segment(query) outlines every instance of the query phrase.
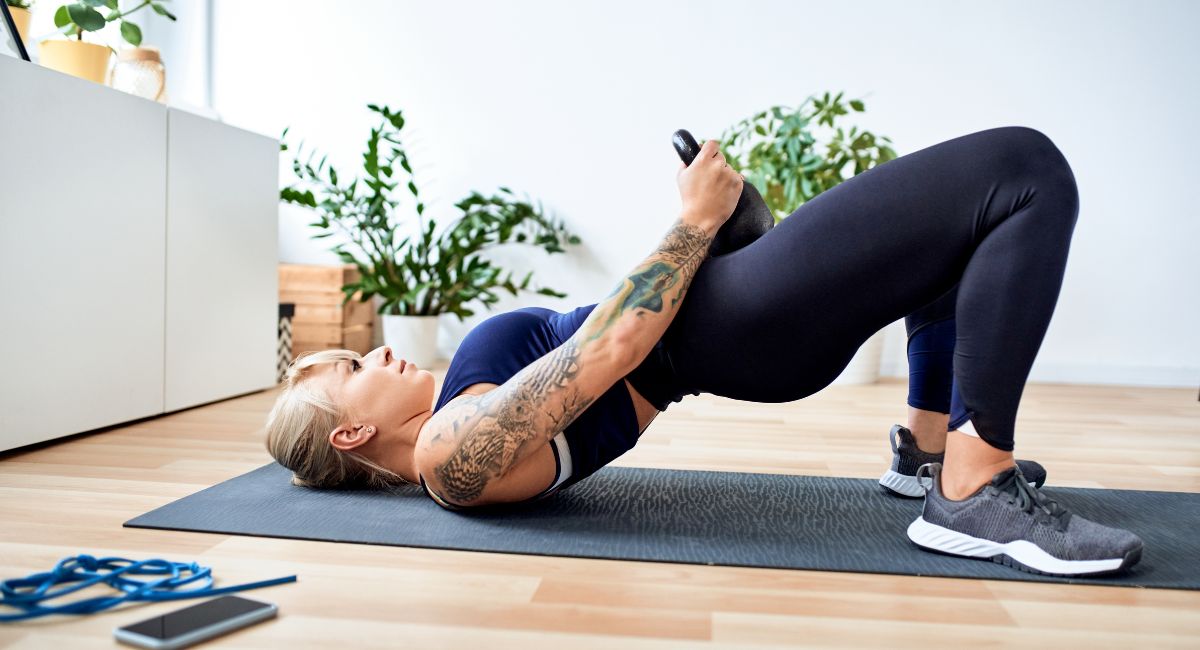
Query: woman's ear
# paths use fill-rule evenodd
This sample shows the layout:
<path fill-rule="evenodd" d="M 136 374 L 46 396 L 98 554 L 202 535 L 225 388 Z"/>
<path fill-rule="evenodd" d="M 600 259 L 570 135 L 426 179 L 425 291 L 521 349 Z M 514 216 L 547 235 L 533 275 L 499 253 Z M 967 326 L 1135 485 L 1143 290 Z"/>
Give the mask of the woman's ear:
<path fill-rule="evenodd" d="M 330 433 L 329 438 L 330 444 L 336 448 L 343 451 L 350 451 L 368 442 L 375 434 L 376 430 L 374 426 L 366 425 L 359 425 L 350 427 L 340 426 Z"/>

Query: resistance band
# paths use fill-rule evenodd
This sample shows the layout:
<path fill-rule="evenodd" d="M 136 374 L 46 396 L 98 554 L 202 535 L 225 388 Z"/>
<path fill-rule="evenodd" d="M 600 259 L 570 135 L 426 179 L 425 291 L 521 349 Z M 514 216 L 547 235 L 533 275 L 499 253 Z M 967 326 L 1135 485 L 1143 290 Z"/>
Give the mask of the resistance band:
<path fill-rule="evenodd" d="M 193 563 L 174 562 L 158 559 L 136 561 L 115 557 L 96 558 L 86 554 L 61 559 L 51 572 L 34 574 L 24 578 L 7 579 L 0 583 L 0 603 L 24 611 L 16 614 L 0 614 L 0 622 L 24 620 L 51 614 L 89 614 L 105 610 L 125 601 L 164 601 L 203 597 L 297 581 L 295 575 L 263 581 L 213 589 L 210 568 Z M 102 581 L 123 592 L 123 596 L 99 596 L 55 606 L 45 606 L 40 603 L 83 589 Z M 184 591 L 171 591 L 178 587 L 201 579 L 206 580 L 202 587 Z M 141 581 L 127 577 L 133 575 L 169 575 L 157 580 Z M 59 583 L 79 583 L 56 591 L 50 589 Z"/>

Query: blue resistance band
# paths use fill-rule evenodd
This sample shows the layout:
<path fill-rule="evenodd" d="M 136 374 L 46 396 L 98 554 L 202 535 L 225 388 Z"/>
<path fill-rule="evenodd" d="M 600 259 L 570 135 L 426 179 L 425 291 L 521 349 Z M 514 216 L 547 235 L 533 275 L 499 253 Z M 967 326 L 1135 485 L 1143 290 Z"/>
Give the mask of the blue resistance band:
<path fill-rule="evenodd" d="M 0 582 L 0 606 L 5 605 L 25 611 L 17 614 L 0 614 L 0 622 L 25 620 L 51 614 L 89 614 L 105 610 L 125 601 L 166 601 L 209 596 L 297 581 L 295 575 L 252 583 L 212 589 L 211 569 L 197 564 L 154 559 L 136 561 L 115 557 L 96 558 L 86 554 L 61 559 L 51 572 L 34 574 L 24 578 L 9 579 Z M 45 606 L 41 603 L 102 582 L 126 593 L 122 596 L 99 596 L 55 606 Z M 169 575 L 170 577 L 145 582 L 125 577 L 131 575 Z M 202 587 L 184 591 L 171 591 L 175 588 L 202 579 L 206 581 Z M 59 583 L 80 583 L 73 586 L 51 591 L 52 586 Z"/>

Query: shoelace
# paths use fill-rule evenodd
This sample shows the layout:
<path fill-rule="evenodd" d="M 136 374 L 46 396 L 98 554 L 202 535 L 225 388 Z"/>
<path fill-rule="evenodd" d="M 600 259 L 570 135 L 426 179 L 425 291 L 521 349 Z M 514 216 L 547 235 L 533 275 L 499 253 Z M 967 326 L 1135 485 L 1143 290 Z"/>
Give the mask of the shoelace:
<path fill-rule="evenodd" d="M 1016 467 L 1009 477 L 994 487 L 997 491 L 1014 497 L 1011 501 L 1025 512 L 1037 515 L 1033 512 L 1035 508 L 1059 530 L 1065 530 L 1071 515 L 1070 511 L 1040 491 L 1026 480 L 1020 469 Z M 929 489 L 921 479 L 930 477 L 932 485 L 934 463 L 925 463 L 918 468 L 916 475 L 919 483 L 928 494 Z"/>
<path fill-rule="evenodd" d="M 1015 502 L 1021 510 L 1031 514 L 1036 508 L 1057 524 L 1064 528 L 1066 524 L 1064 518 L 1070 514 L 1068 510 L 1056 501 L 1048 497 L 1026 481 L 1020 469 L 1016 469 L 1008 478 L 996 486 L 997 491 L 1016 496 Z"/>
<path fill-rule="evenodd" d="M 23 620 L 51 614 L 89 614 L 107 609 L 125 601 L 164 601 L 209 596 L 297 581 L 295 575 L 252 583 L 212 589 L 211 569 L 197 564 L 154 559 L 135 561 L 117 557 L 96 558 L 86 554 L 61 559 L 52 571 L 33 574 L 24 578 L 8 579 L 0 582 L 0 606 L 8 606 L 25 611 L 17 614 L 0 614 L 0 622 Z M 122 597 L 100 596 L 79 600 L 56 606 L 44 606 L 40 603 L 83 589 L 102 582 L 126 593 Z M 145 582 L 124 577 L 130 575 L 168 575 L 169 577 Z M 184 591 L 170 591 L 177 587 L 202 579 L 205 583 L 201 587 Z M 55 584 L 72 582 L 79 584 L 51 591 Z M 191 576 L 183 576 L 180 572 L 189 572 Z"/>

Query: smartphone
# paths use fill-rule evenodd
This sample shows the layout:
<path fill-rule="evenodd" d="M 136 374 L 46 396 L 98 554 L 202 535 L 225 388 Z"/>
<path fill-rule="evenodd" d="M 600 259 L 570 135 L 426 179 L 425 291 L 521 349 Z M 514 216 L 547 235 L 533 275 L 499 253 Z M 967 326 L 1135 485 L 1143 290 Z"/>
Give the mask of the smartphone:
<path fill-rule="evenodd" d="M 273 617 L 277 614 L 277 605 L 231 595 L 230 594 L 132 624 L 114 629 L 115 638 L 120 642 L 140 647 L 167 650 L 187 647 L 200 642 Z"/>

